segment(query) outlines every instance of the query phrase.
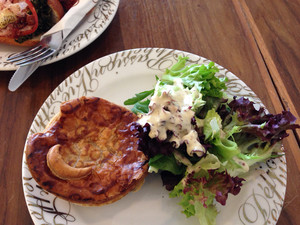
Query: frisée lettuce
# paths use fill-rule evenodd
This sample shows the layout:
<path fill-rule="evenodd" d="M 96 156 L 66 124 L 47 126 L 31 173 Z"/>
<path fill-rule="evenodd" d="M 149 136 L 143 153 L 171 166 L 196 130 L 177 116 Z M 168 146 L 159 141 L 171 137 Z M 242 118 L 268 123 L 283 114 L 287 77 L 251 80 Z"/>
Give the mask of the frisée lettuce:
<path fill-rule="evenodd" d="M 212 61 L 205 65 L 191 64 L 187 65 L 188 57 L 179 57 L 177 62 L 160 77 L 156 77 L 157 81 L 154 89 L 142 92 L 124 102 L 125 105 L 133 105 L 132 109 L 139 117 L 137 124 L 139 136 L 139 148 L 149 157 L 149 172 L 161 173 L 163 183 L 170 192 L 170 197 L 179 197 L 183 212 L 187 217 L 197 216 L 201 225 L 211 225 L 215 224 L 217 213 L 216 204 L 225 205 L 229 194 L 238 195 L 245 180 L 241 176 L 249 171 L 250 167 L 257 162 L 263 161 L 269 158 L 281 156 L 280 140 L 288 136 L 285 130 L 299 128 L 300 126 L 295 123 L 296 119 L 290 112 L 286 111 L 276 115 L 269 114 L 263 107 L 255 107 L 255 103 L 244 97 L 239 98 L 235 97 L 231 99 L 225 94 L 227 78 L 216 76 L 218 69 Z"/>

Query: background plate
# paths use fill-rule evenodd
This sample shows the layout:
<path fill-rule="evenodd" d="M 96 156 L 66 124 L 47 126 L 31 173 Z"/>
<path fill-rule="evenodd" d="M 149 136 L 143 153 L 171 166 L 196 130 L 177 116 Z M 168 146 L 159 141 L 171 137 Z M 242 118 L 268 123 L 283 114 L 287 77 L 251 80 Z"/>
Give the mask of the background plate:
<path fill-rule="evenodd" d="M 60 102 L 83 96 L 95 96 L 104 98 L 118 104 L 123 105 L 123 101 L 138 92 L 151 89 L 155 84 L 155 75 L 160 76 L 165 70 L 176 62 L 179 55 L 188 56 L 191 62 L 201 64 L 210 62 L 209 60 L 193 54 L 170 49 L 154 48 L 144 48 L 124 51 L 109 55 L 94 61 L 75 72 L 59 85 L 46 100 L 38 112 L 27 135 L 42 131 L 51 118 L 59 111 Z M 35 224 L 114 225 L 120 224 L 137 225 L 170 224 L 174 225 L 199 224 L 195 217 L 187 218 L 181 212 L 181 207 L 177 205 L 179 199 L 169 199 L 167 191 L 163 188 L 159 175 L 151 174 L 147 177 L 145 183 L 138 192 L 133 192 L 113 204 L 100 207 L 81 207 L 57 198 L 39 187 L 32 177 L 26 165 L 25 157 L 23 156 L 22 174 L 24 194 L 29 211 Z M 282 208 L 286 189 L 286 180 L 287 176 L 285 156 L 262 163 L 257 164 L 250 174 L 239 195 L 235 196 L 229 195 L 226 206 L 217 205 L 220 212 L 217 218 L 217 224 L 229 225 L 234 224 L 266 224 L 271 225 L 276 224 Z M 255 94 L 251 91 L 249 87 L 234 75 L 219 65 L 220 72 L 216 75 L 229 77 L 227 95 L 245 96 L 257 103 L 262 104 Z"/>
<path fill-rule="evenodd" d="M 98 4 L 91 14 L 86 17 L 80 25 L 76 28 L 64 42 L 60 51 L 46 60 L 43 65 L 49 64 L 65 58 L 74 54 L 90 44 L 103 33 L 108 26 L 111 22 L 115 15 L 117 11 L 119 3 L 119 0 L 100 0 Z M 16 70 L 17 68 L 14 63 L 10 63 L 6 62 L 7 57 L 15 53 L 24 51 L 29 47 L 20 47 L 0 44 L 0 71 L 11 70 Z"/>

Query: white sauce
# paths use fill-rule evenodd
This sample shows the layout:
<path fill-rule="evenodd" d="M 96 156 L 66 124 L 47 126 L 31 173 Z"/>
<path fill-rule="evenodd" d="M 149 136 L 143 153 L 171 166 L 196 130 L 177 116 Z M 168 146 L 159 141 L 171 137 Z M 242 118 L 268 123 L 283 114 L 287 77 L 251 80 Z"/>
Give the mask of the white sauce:
<path fill-rule="evenodd" d="M 149 106 L 150 110 L 148 114 L 142 116 L 138 121 L 142 126 L 149 122 L 151 129 L 149 135 L 152 138 L 157 138 L 163 141 L 174 142 L 177 149 L 181 144 L 185 143 L 187 148 L 187 153 L 192 156 L 194 153 L 201 157 L 205 153 L 205 149 L 199 141 L 197 132 L 195 130 L 191 122 L 195 114 L 192 108 L 194 104 L 199 104 L 199 99 L 204 103 L 202 100 L 202 96 L 196 88 L 189 89 L 184 87 L 180 79 L 174 80 L 174 85 L 168 85 L 160 86 L 157 84 L 154 95 L 152 97 Z M 168 138 L 167 132 L 168 130 L 173 131 L 173 135 Z"/>
<path fill-rule="evenodd" d="M 232 158 L 237 164 L 239 164 L 241 167 L 242 171 L 247 172 L 249 171 L 249 167 L 247 163 L 244 161 L 235 156 Z"/>

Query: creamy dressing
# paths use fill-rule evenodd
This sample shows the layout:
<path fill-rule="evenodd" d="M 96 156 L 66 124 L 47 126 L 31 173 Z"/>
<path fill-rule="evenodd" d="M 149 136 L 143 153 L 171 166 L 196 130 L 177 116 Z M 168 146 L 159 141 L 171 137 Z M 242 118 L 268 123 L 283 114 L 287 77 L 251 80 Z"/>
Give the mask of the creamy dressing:
<path fill-rule="evenodd" d="M 166 85 L 160 86 L 159 81 L 156 86 L 154 95 L 152 97 L 149 106 L 149 113 L 145 115 L 142 115 L 138 122 L 143 126 L 147 123 L 150 125 L 150 131 L 149 136 L 152 138 L 157 138 L 162 141 L 166 141 L 174 143 L 174 147 L 176 148 L 185 143 L 187 148 L 187 153 L 191 156 L 194 154 L 201 156 L 205 153 L 205 149 L 200 143 L 197 132 L 196 132 L 192 123 L 192 119 L 196 113 L 192 109 L 194 104 L 200 104 L 205 102 L 202 100 L 202 96 L 196 88 L 189 89 L 184 87 L 180 79 L 175 79 L 173 85 Z M 173 132 L 172 136 L 168 136 L 167 131 L 169 130 Z"/>
<path fill-rule="evenodd" d="M 242 171 L 247 172 L 249 171 L 249 167 L 247 163 L 241 159 L 239 159 L 239 158 L 235 156 L 232 158 L 235 162 L 236 163 L 241 166 Z"/>
<path fill-rule="evenodd" d="M 232 177 L 247 173 L 250 169 L 249 165 L 243 160 L 239 158 L 236 156 L 235 155 L 232 159 L 234 164 L 235 163 L 237 164 L 241 167 L 237 167 L 235 166 L 234 168 L 230 167 L 227 167 L 227 171 Z M 224 161 L 226 162 L 222 163 L 224 167 L 226 167 L 228 162 L 229 161 Z"/>

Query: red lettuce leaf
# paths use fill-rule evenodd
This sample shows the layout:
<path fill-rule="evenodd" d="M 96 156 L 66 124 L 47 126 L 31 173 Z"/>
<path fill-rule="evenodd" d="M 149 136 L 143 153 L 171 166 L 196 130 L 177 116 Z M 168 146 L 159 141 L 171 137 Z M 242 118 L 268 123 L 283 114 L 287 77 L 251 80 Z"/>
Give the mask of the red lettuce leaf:
<path fill-rule="evenodd" d="M 241 127 L 242 131 L 247 133 L 252 134 L 257 137 L 261 140 L 273 144 L 280 141 L 284 138 L 288 136 L 286 131 L 290 129 L 294 130 L 300 127 L 296 122 L 296 118 L 288 111 L 284 111 L 280 114 L 272 115 L 274 114 L 267 113 L 263 107 L 256 109 L 253 102 L 243 97 L 238 99 L 234 98 L 228 105 L 223 105 L 217 110 L 222 119 L 224 124 L 223 125 L 225 128 L 229 124 L 231 128 L 236 125 Z M 233 115 L 236 115 L 237 121 L 234 120 Z"/>
<path fill-rule="evenodd" d="M 217 170 L 208 170 L 206 176 L 199 176 L 199 174 L 192 173 L 188 174 L 185 180 L 186 184 L 183 190 L 184 194 L 188 192 L 196 197 L 198 195 L 200 198 L 199 200 L 203 203 L 205 202 L 205 198 L 201 200 L 201 196 L 201 192 L 199 192 L 202 188 L 207 190 L 214 194 L 216 201 L 225 206 L 229 193 L 236 195 L 240 192 L 243 180 L 245 179 L 237 177 L 231 177 L 226 171 L 220 172 L 215 171 Z"/>

